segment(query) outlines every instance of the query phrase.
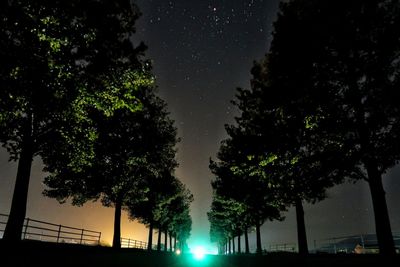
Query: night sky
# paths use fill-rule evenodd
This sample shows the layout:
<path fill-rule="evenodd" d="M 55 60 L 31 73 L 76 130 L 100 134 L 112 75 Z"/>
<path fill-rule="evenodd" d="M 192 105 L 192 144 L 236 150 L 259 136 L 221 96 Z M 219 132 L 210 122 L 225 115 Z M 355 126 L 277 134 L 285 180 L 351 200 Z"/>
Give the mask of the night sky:
<path fill-rule="evenodd" d="M 148 46 L 147 57 L 152 60 L 160 95 L 166 100 L 182 140 L 178 147 L 178 159 L 180 166 L 177 171 L 177 176 L 187 185 L 194 195 L 195 200 L 192 207 L 193 230 L 189 245 L 209 244 L 209 226 L 206 214 L 211 203 L 211 183 L 212 175 L 208 169 L 209 157 L 215 158 L 221 140 L 226 137 L 224 124 L 233 122 L 234 116 L 238 114 L 229 101 L 233 99 L 236 87 L 249 87 L 251 62 L 261 59 L 268 49 L 271 38 L 272 24 L 275 19 L 278 7 L 279 0 L 220 0 L 216 1 L 198 0 L 137 0 L 143 15 L 138 22 L 135 43 L 142 39 Z M 368 186 L 363 182 L 335 187 L 329 191 L 329 199 L 313 206 L 305 206 L 306 223 L 311 250 L 313 247 L 311 240 L 353 234 L 374 233 L 373 213 Z M 110 243 L 113 220 L 113 209 L 102 208 L 99 204 L 89 204 L 81 208 L 72 207 L 66 204 L 60 205 L 54 200 L 44 198 L 39 195 L 44 186 L 40 182 L 43 176 L 41 163 L 38 158 L 33 165 L 31 187 L 28 202 L 27 216 L 62 224 L 102 231 L 106 240 Z M 291 209 L 285 222 L 266 223 L 262 229 L 262 237 L 264 245 L 296 242 L 295 214 Z M 10 206 L 16 171 L 16 163 L 7 163 L 7 153 L 3 148 L 0 152 L 0 213 L 8 213 Z M 388 206 L 392 224 L 392 230 L 400 232 L 400 206 L 395 204 L 400 202 L 400 168 L 395 168 L 389 172 L 384 182 L 387 193 Z M 125 215 L 122 227 L 122 236 L 146 241 L 147 233 L 143 227 L 128 221 Z M 249 236 L 254 239 L 254 233 Z"/>

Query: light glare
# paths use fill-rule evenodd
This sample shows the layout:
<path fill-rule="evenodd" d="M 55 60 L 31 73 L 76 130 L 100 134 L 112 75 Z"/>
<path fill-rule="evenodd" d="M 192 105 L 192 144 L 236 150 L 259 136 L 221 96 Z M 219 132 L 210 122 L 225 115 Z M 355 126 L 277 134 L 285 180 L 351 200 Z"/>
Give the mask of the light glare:
<path fill-rule="evenodd" d="M 194 258 L 197 260 L 202 260 L 204 258 L 205 254 L 205 249 L 202 247 L 196 247 L 193 251 Z"/>

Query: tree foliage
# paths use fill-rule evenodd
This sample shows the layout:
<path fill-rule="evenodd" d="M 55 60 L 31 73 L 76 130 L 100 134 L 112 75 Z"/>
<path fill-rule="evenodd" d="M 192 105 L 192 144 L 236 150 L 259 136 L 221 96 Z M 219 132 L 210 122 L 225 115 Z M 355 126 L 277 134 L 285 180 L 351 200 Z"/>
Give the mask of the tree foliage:
<path fill-rule="evenodd" d="M 165 103 L 154 94 L 154 88 L 145 86 L 137 90 L 137 98 L 142 106 L 141 110 L 132 112 L 128 109 L 121 109 L 108 116 L 99 111 L 92 116 L 93 126 L 98 136 L 94 145 L 94 158 L 89 164 L 81 169 L 77 169 L 74 163 L 64 164 L 69 162 L 56 157 L 46 158 L 51 175 L 45 178 L 45 184 L 50 188 L 45 191 L 46 196 L 57 198 L 61 203 L 71 197 L 73 204 L 82 204 L 87 201 L 100 199 L 104 206 L 116 206 L 116 216 L 114 238 L 114 246 L 119 247 L 120 234 L 119 221 L 121 210 L 140 201 L 148 195 L 153 195 L 156 188 L 151 179 L 165 179 L 161 176 L 172 172 L 177 165 L 175 158 L 175 146 L 178 140 L 176 136 L 176 129 L 173 125 L 173 121 L 169 119 Z M 170 179 L 165 182 L 169 194 L 175 187 L 171 185 L 174 181 Z M 67 156 L 68 151 L 64 151 Z"/>
<path fill-rule="evenodd" d="M 141 200 L 133 202 L 128 205 L 129 215 L 131 219 L 136 219 L 143 224 L 149 226 L 149 235 L 148 250 L 152 250 L 152 241 L 153 229 L 157 229 L 160 231 L 167 231 L 171 237 L 173 237 L 178 240 L 180 244 L 185 243 L 189 237 L 191 229 L 191 222 L 189 212 L 190 204 L 193 200 L 193 196 L 183 183 L 181 182 L 169 172 L 165 172 L 158 176 L 147 176 L 145 182 L 149 189 Z"/>
<path fill-rule="evenodd" d="M 274 38 L 269 55 L 269 69 L 268 80 L 272 87 L 280 88 L 282 96 L 289 96 L 282 105 L 288 111 L 287 118 L 297 117 L 304 122 L 307 130 L 305 143 L 309 154 L 318 156 L 317 174 L 323 177 L 347 177 L 354 180 L 363 179 L 368 181 L 370 185 L 375 215 L 376 227 L 381 254 L 394 254 L 394 247 L 381 177 L 386 170 L 395 165 L 399 158 L 398 132 L 399 126 L 399 106 L 392 100 L 398 98 L 399 74 L 399 60 L 400 42 L 398 28 L 400 21 L 398 1 L 353 1 L 349 4 L 341 1 L 300 1 L 282 4 L 280 17 L 275 25 Z M 294 40 L 298 41 L 296 45 L 290 44 Z"/>
<path fill-rule="evenodd" d="M 307 253 L 307 247 L 304 223 L 302 201 L 314 203 L 325 198 L 326 189 L 348 178 L 352 180 L 364 179 L 370 184 L 380 249 L 382 254 L 394 254 L 394 247 L 381 178 L 382 174 L 399 161 L 399 105 L 393 100 L 399 97 L 399 85 L 400 17 L 398 1 L 319 1 L 294 0 L 281 3 L 279 16 L 274 26 L 273 39 L 270 50 L 262 61 L 254 64 L 250 90 L 240 89 L 234 102 L 241 112 L 236 125 L 226 128 L 232 144 L 237 144 L 224 162 L 230 162 L 239 157 L 245 165 L 236 166 L 235 170 L 244 181 L 247 171 L 269 181 L 263 185 L 274 189 L 275 195 L 283 205 L 295 205 L 297 212 L 300 253 Z M 243 191 L 234 188 L 232 178 L 224 178 L 229 189 L 239 195 Z M 229 168 L 225 168 L 223 172 L 228 173 Z"/>
<path fill-rule="evenodd" d="M 252 226 L 256 226 L 256 229 L 259 234 L 259 227 L 263 224 L 265 220 L 271 220 L 282 219 L 281 212 L 285 207 L 277 196 L 278 192 L 271 183 L 270 176 L 266 172 L 260 171 L 258 164 L 254 165 L 255 159 L 254 152 L 255 144 L 244 136 L 240 131 L 238 127 L 227 126 L 227 130 L 231 138 L 222 142 L 218 156 L 218 161 L 210 161 L 210 169 L 216 177 L 212 183 L 214 191 L 214 205 L 209 215 L 212 229 L 211 234 L 222 237 L 218 242 L 226 241 L 247 232 Z M 215 218 L 213 208 L 217 209 L 217 213 L 226 213 L 225 215 L 227 222 L 219 222 L 221 216 Z M 231 226 L 222 233 L 218 233 L 219 226 L 229 222 Z M 261 253 L 261 244 L 260 235 L 257 235 L 257 250 Z M 216 236 L 211 236 L 212 241 L 218 239 Z M 223 205 L 227 205 L 227 207 L 221 208 Z"/>
<path fill-rule="evenodd" d="M 128 0 L 114 1 L 23 1 L 15 0 L 1 2 L 0 37 L 0 59 L 2 63 L 0 69 L 1 104 L 0 109 L 0 140 L 10 153 L 10 159 L 19 161 L 16 183 L 9 220 L 3 237 L 8 240 L 19 240 L 26 209 L 26 204 L 32 158 L 36 155 L 46 158 L 46 152 L 52 149 L 57 151 L 57 147 L 50 147 L 55 143 L 54 138 L 59 137 L 68 142 L 80 141 L 80 145 L 76 145 L 78 157 L 83 161 L 89 161 L 93 155 L 92 142 L 96 137 L 90 126 L 87 116 L 91 109 L 98 109 L 109 115 L 123 106 L 135 110 L 139 107 L 130 88 L 135 85 L 113 86 L 129 76 L 137 75 L 136 83 L 147 80 L 141 76 L 144 62 L 141 58 L 144 50 L 143 44 L 135 47 L 130 39 L 135 30 L 133 25 L 140 14 L 135 4 Z"/>

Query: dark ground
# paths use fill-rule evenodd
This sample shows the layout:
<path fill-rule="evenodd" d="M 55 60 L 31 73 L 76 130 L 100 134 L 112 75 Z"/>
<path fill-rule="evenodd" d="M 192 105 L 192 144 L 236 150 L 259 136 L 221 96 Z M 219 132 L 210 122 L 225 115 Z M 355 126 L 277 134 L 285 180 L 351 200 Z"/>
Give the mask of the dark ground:
<path fill-rule="evenodd" d="M 72 266 L 99 267 L 104 266 L 111 267 L 115 266 L 162 267 L 196 267 L 257 267 L 261 266 L 272 267 L 301 266 L 313 267 L 322 266 L 326 267 L 335 266 L 377 266 L 381 267 L 388 266 L 400 266 L 400 255 L 391 259 L 387 259 L 377 255 L 311 255 L 307 257 L 303 257 L 293 254 L 272 254 L 260 256 L 250 255 L 222 256 L 208 255 L 203 260 L 199 261 L 194 260 L 191 254 L 187 254 L 178 256 L 171 253 L 159 253 L 155 252 L 149 253 L 145 251 L 130 249 L 115 250 L 107 247 L 91 247 L 75 245 L 62 244 L 28 241 L 13 245 L 0 241 L 0 267 L 17 266 Z"/>

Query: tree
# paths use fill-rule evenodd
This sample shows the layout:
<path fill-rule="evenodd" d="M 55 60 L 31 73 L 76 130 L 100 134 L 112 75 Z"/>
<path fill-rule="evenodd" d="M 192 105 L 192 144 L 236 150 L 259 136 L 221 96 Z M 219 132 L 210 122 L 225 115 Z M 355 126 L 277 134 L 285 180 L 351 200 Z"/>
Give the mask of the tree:
<path fill-rule="evenodd" d="M 270 57 L 269 53 L 261 63 L 255 63 L 252 71 L 251 90 L 239 89 L 234 102 L 241 112 L 240 116 L 236 118 L 237 126 L 226 126 L 228 134 L 231 138 L 222 145 L 218 156 L 220 160 L 217 164 L 211 164 L 211 168 L 218 178 L 215 182 L 215 187 L 224 188 L 232 196 L 233 192 L 240 192 L 233 199 L 245 200 L 253 215 L 259 213 L 278 219 L 279 212 L 275 213 L 270 208 L 275 206 L 279 210 L 284 210 L 284 206 L 295 206 L 297 217 L 299 252 L 306 255 L 308 251 L 304 218 L 303 201 L 314 203 L 325 198 L 326 189 L 342 181 L 347 169 L 337 169 L 350 163 L 343 160 L 336 160 L 339 154 L 335 150 L 340 145 L 336 142 L 329 142 L 316 136 L 318 128 L 314 125 L 319 115 L 310 116 L 309 111 L 310 107 L 299 101 L 297 93 L 290 94 L 285 84 L 277 83 L 272 79 Z M 260 207 L 260 203 L 265 203 L 265 207 Z M 281 88 L 288 91 L 281 92 Z M 323 145 L 326 149 L 320 150 Z"/>
<path fill-rule="evenodd" d="M 364 179 L 369 183 L 375 215 L 375 221 L 380 253 L 390 255 L 395 253 L 394 245 L 382 182 L 382 174 L 399 161 L 399 106 L 392 100 L 398 98 L 399 74 L 399 66 L 398 55 L 400 47 L 398 28 L 400 24 L 400 5 L 398 1 L 354 1 L 347 3 L 340 1 L 309 1 L 297 0 L 282 4 L 280 16 L 275 24 L 274 37 L 269 55 L 269 66 L 268 83 L 281 90 L 276 96 L 289 96 L 284 105 L 289 112 L 287 118 L 297 113 L 297 117 L 314 128 L 308 142 L 312 152 L 321 153 L 332 152 L 336 161 L 345 164 L 333 166 L 324 160 L 320 168 L 328 177 L 341 173 L 353 180 Z"/>
<path fill-rule="evenodd" d="M 240 90 L 236 103 L 242 112 L 238 124 L 250 139 L 261 140 L 254 167 L 258 165 L 270 173 L 282 190 L 281 198 L 296 204 L 300 253 L 307 253 L 307 247 L 301 199 L 313 202 L 323 199 L 326 188 L 343 181 L 345 177 L 368 180 L 372 191 L 375 212 L 379 214 L 377 222 L 377 233 L 381 240 L 387 240 L 386 249 L 381 246 L 382 253 L 389 251 L 393 254 L 390 229 L 380 176 L 386 169 L 395 164 L 398 153 L 398 142 L 392 139 L 398 137 L 398 107 L 393 105 L 392 99 L 398 94 L 395 89 L 398 84 L 398 68 L 397 53 L 399 47 L 398 32 L 394 33 L 398 20 L 399 4 L 394 1 L 378 3 L 364 3 L 357 1 L 345 6 L 343 2 L 325 1 L 292 1 L 282 4 L 279 18 L 275 25 L 274 37 L 270 51 L 263 62 L 255 65 L 252 71 L 253 77 L 251 90 Z M 371 179 L 374 173 L 371 161 L 378 161 L 378 175 Z"/>
<path fill-rule="evenodd" d="M 166 208 L 169 217 L 168 228 L 170 235 L 170 242 L 173 236 L 175 237 L 175 242 L 179 235 L 179 242 L 187 243 L 185 242 L 189 237 L 191 229 L 191 220 L 188 219 L 190 209 L 190 205 L 193 200 L 193 196 L 183 183 L 176 179 L 176 185 L 177 191 L 174 198 L 171 199 Z M 189 224 L 190 222 L 190 228 Z M 172 245 L 171 248 L 172 251 Z"/>
<path fill-rule="evenodd" d="M 72 204 L 80 205 L 91 199 L 96 200 L 100 198 L 104 206 L 115 206 L 115 217 L 113 247 L 120 248 L 120 224 L 121 210 L 128 207 L 132 203 L 140 201 L 145 195 L 146 191 L 151 190 L 146 182 L 147 177 L 158 176 L 165 171 L 165 168 L 173 169 L 176 165 L 174 157 L 175 153 L 174 147 L 177 141 L 175 128 L 172 121 L 168 118 L 164 102 L 154 94 L 153 88 L 143 87 L 137 91 L 137 98 L 142 105 L 142 110 L 133 112 L 128 109 L 116 110 L 112 116 L 106 116 L 101 113 L 94 114 L 93 119 L 96 123 L 96 132 L 98 136 L 94 146 L 94 157 L 92 162 L 82 169 L 76 169 L 74 164 L 60 165 L 59 162 L 69 162 L 56 157 L 44 158 L 52 174 L 45 178 L 45 184 L 50 188 L 45 191 L 45 195 L 56 198 L 61 202 L 65 202 L 68 198 L 72 198 Z M 167 158 L 167 154 L 172 156 Z"/>
<path fill-rule="evenodd" d="M 176 221 L 176 225 L 179 226 L 176 230 L 176 237 L 179 242 L 178 245 L 180 249 L 181 252 L 184 252 L 188 250 L 187 240 L 189 239 L 192 227 L 192 221 L 191 217 L 189 213 L 189 209 L 185 209 L 183 213 L 178 217 Z"/>
<path fill-rule="evenodd" d="M 113 104 L 111 110 L 118 108 L 119 97 L 102 84 L 104 76 L 110 76 L 110 71 L 121 72 L 121 70 L 142 68 L 141 57 L 144 46 L 134 47 L 129 38 L 134 31 L 134 24 L 139 15 L 137 7 L 129 1 L 24 1 L 15 0 L 1 2 L 0 41 L 0 59 L 2 63 L 0 69 L 1 104 L 0 111 L 0 140 L 9 152 L 11 160 L 19 160 L 15 188 L 9 218 L 4 235 L 4 240 L 15 241 L 20 240 L 26 209 L 26 205 L 32 159 L 35 155 L 43 156 L 43 148 L 51 144 L 47 144 L 50 136 L 61 135 L 68 137 L 68 131 L 75 133 L 81 132 L 83 136 L 91 136 L 90 127 L 84 135 L 84 129 L 79 129 L 83 114 L 75 108 L 80 105 L 101 106 L 95 99 L 106 99 Z M 82 154 L 87 158 L 91 155 Z M 99 15 L 103 19 L 98 21 Z M 134 103 L 131 98 L 130 104 Z"/>
<path fill-rule="evenodd" d="M 175 237 L 180 230 L 180 223 L 185 220 L 186 214 L 189 209 L 190 204 L 193 200 L 193 197 L 189 191 L 180 181 L 168 172 L 166 172 L 160 177 L 147 177 L 146 182 L 148 189 L 143 200 L 128 205 L 130 219 L 137 219 L 142 223 L 149 226 L 149 233 L 148 250 L 152 250 L 152 240 L 153 228 L 158 227 L 161 232 L 161 230 L 168 230 L 170 234 L 170 238 Z"/>
<path fill-rule="evenodd" d="M 207 214 L 210 225 L 210 238 L 211 242 L 214 242 L 218 244 L 218 248 L 219 254 L 222 254 L 223 246 L 229 242 L 231 234 L 230 229 L 231 228 L 230 223 L 230 217 L 226 210 L 227 210 L 227 205 L 222 205 L 221 201 L 218 201 L 218 198 L 214 195 L 210 210 Z M 228 249 L 229 253 L 230 253 L 230 248 Z"/>
<path fill-rule="evenodd" d="M 243 111 L 241 117 L 237 118 L 238 124 L 242 129 L 245 139 L 255 140 L 256 145 L 246 153 L 250 155 L 249 164 L 253 166 L 253 171 L 264 177 L 268 177 L 268 186 L 273 187 L 275 192 L 275 197 L 279 199 L 283 205 L 295 206 L 297 220 L 299 252 L 306 255 L 308 251 L 304 218 L 303 201 L 314 203 L 325 198 L 326 189 L 342 181 L 346 172 L 328 172 L 326 164 L 330 163 L 330 168 L 344 166 L 348 163 L 337 160 L 338 154 L 331 151 L 338 145 L 334 143 L 330 143 L 323 152 L 318 150 L 322 143 L 315 135 L 316 129 L 315 122 L 310 119 L 305 111 L 309 106 L 295 103 L 297 95 L 286 92 L 280 93 L 280 84 L 271 85 L 269 54 L 261 63 L 256 63 L 252 70 L 253 77 L 250 90 L 239 90 L 235 104 Z"/>
<path fill-rule="evenodd" d="M 156 219 L 157 209 L 160 203 L 162 203 L 167 196 L 170 192 L 172 181 L 173 176 L 168 173 L 161 176 L 149 176 L 145 181 L 149 190 L 145 193 L 145 197 L 140 201 L 136 201 L 128 205 L 129 215 L 130 219 L 137 219 L 141 223 L 148 226 L 149 230 L 148 241 L 148 245 L 147 249 L 151 252 L 153 245 L 153 231 L 157 225 Z"/>
<path fill-rule="evenodd" d="M 152 213 L 146 213 L 146 216 L 150 216 L 146 221 L 152 221 L 159 230 L 157 250 L 161 251 L 161 233 L 163 230 L 165 234 L 164 249 L 167 252 L 167 233 L 169 233 L 170 239 L 170 250 L 172 250 L 172 236 L 175 240 L 174 250 L 179 246 L 180 251 L 185 251 L 188 247 L 186 243 L 187 240 L 190 236 L 192 222 L 190 214 L 190 204 L 193 200 L 193 196 L 183 183 L 173 176 L 170 177 L 174 178 L 166 185 L 167 191 L 164 187 L 164 196 L 160 198 L 158 202 L 152 207 Z M 131 206 L 130 210 L 132 218 L 137 212 L 137 206 Z M 139 206 L 143 205 L 139 202 Z M 154 192 L 153 195 L 158 193 Z"/>
<path fill-rule="evenodd" d="M 252 226 L 256 226 L 257 253 L 261 253 L 261 239 L 260 228 L 265 220 L 278 220 L 282 219 L 281 214 L 285 207 L 277 196 L 277 192 L 270 181 L 271 177 L 269 173 L 260 170 L 259 166 L 255 162 L 255 149 L 261 147 L 252 142 L 257 139 L 250 138 L 242 133 L 239 127 L 227 126 L 226 128 L 231 138 L 222 142 L 218 156 L 218 162 L 211 161 L 210 168 L 215 176 L 215 180 L 212 183 L 216 196 L 232 200 L 237 202 L 241 208 L 235 212 L 237 217 L 231 217 L 237 222 L 233 224 L 233 237 L 241 235 L 243 231 L 247 231 Z"/>

